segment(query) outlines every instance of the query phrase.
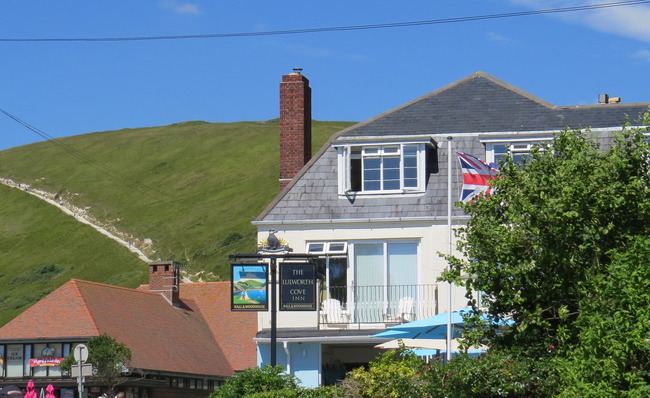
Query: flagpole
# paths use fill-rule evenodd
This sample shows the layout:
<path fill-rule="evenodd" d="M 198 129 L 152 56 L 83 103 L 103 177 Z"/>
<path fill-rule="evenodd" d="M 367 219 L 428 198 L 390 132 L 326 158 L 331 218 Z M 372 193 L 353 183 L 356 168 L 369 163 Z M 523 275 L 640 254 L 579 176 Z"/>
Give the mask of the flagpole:
<path fill-rule="evenodd" d="M 447 167 L 448 179 L 447 183 L 448 187 L 447 219 L 448 239 L 448 255 L 451 256 L 452 252 L 452 175 L 452 137 L 448 135 L 448 161 Z M 448 362 L 451 358 L 451 344 L 452 322 L 452 283 L 448 282 L 447 309 L 447 328 L 446 347 L 447 349 L 446 356 Z M 447 268 L 450 270 L 450 263 L 448 262 Z"/>

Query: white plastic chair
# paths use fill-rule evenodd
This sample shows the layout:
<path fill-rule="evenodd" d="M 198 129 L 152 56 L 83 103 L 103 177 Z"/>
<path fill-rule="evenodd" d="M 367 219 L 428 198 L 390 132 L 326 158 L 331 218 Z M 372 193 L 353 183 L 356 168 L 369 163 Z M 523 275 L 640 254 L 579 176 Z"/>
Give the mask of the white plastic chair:
<path fill-rule="evenodd" d="M 415 313 L 413 312 L 414 302 L 413 298 L 409 296 L 400 298 L 398 303 L 397 314 L 384 314 L 384 322 L 389 323 L 399 323 L 410 322 L 415 319 Z"/>
<path fill-rule="evenodd" d="M 333 299 L 327 299 L 322 302 L 321 309 L 321 315 L 322 323 L 331 324 L 345 324 L 349 323 L 350 318 L 350 314 L 346 311 L 342 310 L 340 301 Z"/>

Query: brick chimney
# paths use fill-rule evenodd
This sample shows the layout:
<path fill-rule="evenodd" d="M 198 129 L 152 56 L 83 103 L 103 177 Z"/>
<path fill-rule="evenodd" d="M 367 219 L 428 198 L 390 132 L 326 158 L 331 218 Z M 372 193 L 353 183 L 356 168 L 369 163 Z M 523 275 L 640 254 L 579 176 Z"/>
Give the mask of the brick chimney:
<path fill-rule="evenodd" d="M 293 73 L 282 76 L 282 81 L 280 85 L 280 189 L 284 188 L 311 158 L 311 90 L 308 79 L 301 74 L 302 69 L 296 67 Z"/>
<path fill-rule="evenodd" d="M 176 307 L 178 307 L 180 302 L 179 296 L 180 274 L 180 263 L 173 261 L 167 261 L 163 262 L 153 262 L 149 264 L 149 292 L 158 292 L 171 304 Z"/>

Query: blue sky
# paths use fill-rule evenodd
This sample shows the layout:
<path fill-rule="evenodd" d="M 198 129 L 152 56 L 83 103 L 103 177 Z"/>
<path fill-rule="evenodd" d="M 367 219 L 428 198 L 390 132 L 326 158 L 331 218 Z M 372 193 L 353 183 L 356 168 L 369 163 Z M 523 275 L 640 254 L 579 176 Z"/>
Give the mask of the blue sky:
<path fill-rule="evenodd" d="M 192 120 L 223 122 L 278 118 L 278 95 L 281 76 L 300 66 L 310 81 L 313 92 L 313 117 L 318 120 L 362 121 L 481 70 L 556 105 L 595 104 L 599 93 L 622 97 L 623 102 L 650 102 L 650 3 L 638 5 L 567 13 L 558 13 L 395 28 L 351 30 L 314 33 L 195 39 L 112 41 L 5 41 L 13 39 L 101 38 L 245 33 L 437 20 L 595 4 L 603 1 L 480 0 L 434 1 L 364 1 L 336 0 L 305 2 L 273 0 L 204 1 L 196 0 L 128 1 L 124 0 L 102 1 L 1 0 L 0 11 L 0 108 L 47 134 L 56 137 L 127 128 L 156 126 Z M 0 113 L 0 150 L 44 139 Z"/>

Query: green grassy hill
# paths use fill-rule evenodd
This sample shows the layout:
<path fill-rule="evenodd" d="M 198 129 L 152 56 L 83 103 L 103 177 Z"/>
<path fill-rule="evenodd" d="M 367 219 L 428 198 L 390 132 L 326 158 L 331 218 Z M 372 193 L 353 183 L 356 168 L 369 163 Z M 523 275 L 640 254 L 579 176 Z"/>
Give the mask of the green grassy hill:
<path fill-rule="evenodd" d="M 56 194 L 56 200 L 72 204 L 107 227 L 116 229 L 123 238 L 144 249 L 151 259 L 175 260 L 184 264 L 186 273 L 209 279 L 229 280 L 229 254 L 253 251 L 256 246 L 255 229 L 250 223 L 278 193 L 279 121 L 273 120 L 264 122 L 219 123 L 189 122 L 160 127 L 132 129 L 87 134 L 0 151 L 0 176 Z M 56 208 L 22 191 L 0 185 L 0 285 L 0 326 L 72 277 L 134 288 L 147 280 L 147 265 L 125 248 Z M 334 133 L 352 124 L 348 122 L 315 122 L 313 126 L 313 153 Z M 151 247 L 145 247 L 145 239 L 151 239 Z"/>

